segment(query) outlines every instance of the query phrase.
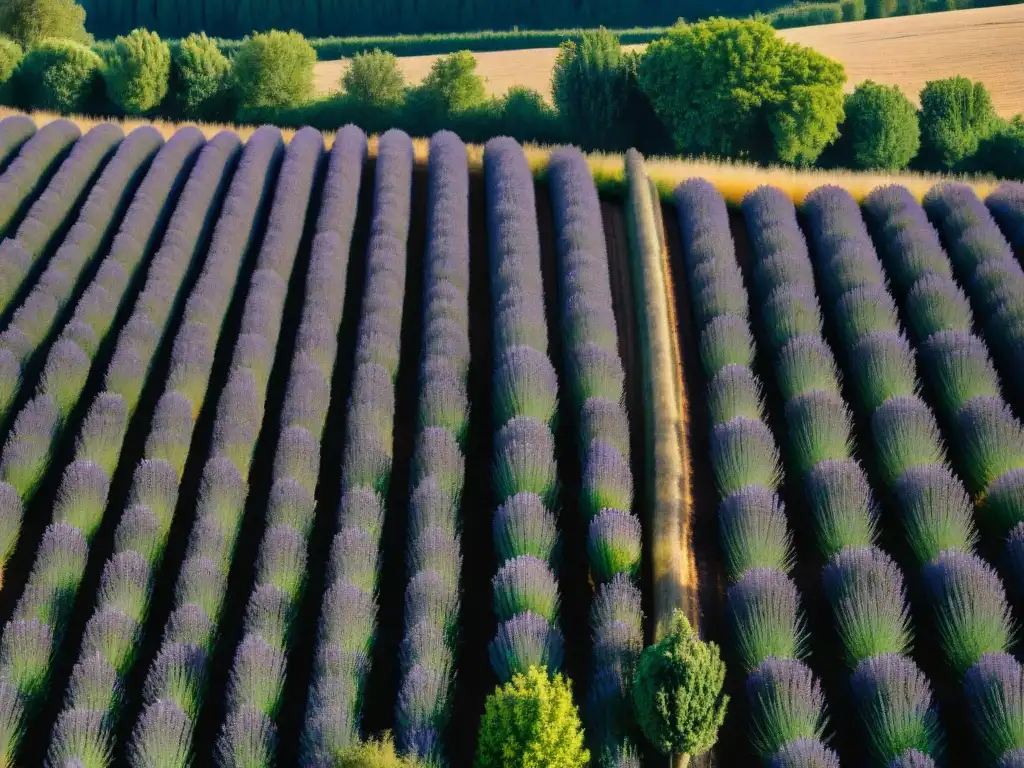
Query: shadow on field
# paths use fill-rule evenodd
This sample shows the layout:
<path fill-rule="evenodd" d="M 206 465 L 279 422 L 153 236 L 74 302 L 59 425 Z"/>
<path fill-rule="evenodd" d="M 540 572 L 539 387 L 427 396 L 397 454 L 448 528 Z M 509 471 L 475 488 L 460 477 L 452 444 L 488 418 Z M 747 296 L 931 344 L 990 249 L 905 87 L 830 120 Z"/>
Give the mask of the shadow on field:
<path fill-rule="evenodd" d="M 465 447 L 466 464 L 465 481 L 461 505 L 462 595 L 459 643 L 456 654 L 456 684 L 451 722 L 447 739 L 449 755 L 453 766 L 471 766 L 475 755 L 479 722 L 484 710 L 484 701 L 498 683 L 489 663 L 487 648 L 497 628 L 492 609 L 491 579 L 495 571 L 492 531 L 492 519 L 495 507 L 491 473 L 493 449 L 492 386 L 493 363 L 492 356 L 492 318 L 486 219 L 486 197 L 483 172 L 470 172 L 470 269 L 469 314 L 470 366 L 468 378 L 470 418 Z"/>

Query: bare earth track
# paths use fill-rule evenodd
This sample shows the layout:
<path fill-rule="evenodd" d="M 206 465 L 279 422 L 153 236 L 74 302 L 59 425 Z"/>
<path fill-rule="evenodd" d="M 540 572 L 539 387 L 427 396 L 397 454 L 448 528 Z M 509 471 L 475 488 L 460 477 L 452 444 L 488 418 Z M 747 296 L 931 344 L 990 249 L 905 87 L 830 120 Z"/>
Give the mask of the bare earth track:
<path fill-rule="evenodd" d="M 1024 111 L 1024 67 L 1020 66 L 1024 44 L 1024 4 L 783 30 L 779 33 L 790 41 L 809 46 L 844 63 L 848 77 L 847 90 L 867 79 L 900 86 L 914 102 L 926 81 L 960 74 L 983 82 L 991 92 L 996 110 L 1005 118 Z M 516 84 L 531 87 L 549 97 L 551 72 L 558 48 L 540 49 L 476 53 L 479 71 L 491 95 L 500 95 Z M 325 94 L 336 90 L 347 64 L 346 60 L 318 62 L 315 73 L 317 93 Z M 409 83 L 417 83 L 425 77 L 437 56 L 400 57 L 400 65 Z M 635 50 L 644 46 L 628 46 Z"/>

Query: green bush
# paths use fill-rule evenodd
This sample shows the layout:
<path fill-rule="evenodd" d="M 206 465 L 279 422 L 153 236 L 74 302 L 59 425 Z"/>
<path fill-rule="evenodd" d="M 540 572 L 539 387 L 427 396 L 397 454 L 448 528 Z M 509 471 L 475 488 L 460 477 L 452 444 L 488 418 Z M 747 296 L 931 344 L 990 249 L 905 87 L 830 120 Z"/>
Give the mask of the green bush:
<path fill-rule="evenodd" d="M 383 109 L 392 108 L 402 103 L 405 95 L 405 79 L 398 65 L 398 58 L 393 54 L 376 49 L 372 52 L 359 54 L 352 58 L 348 69 L 340 80 L 344 93 L 353 100 L 374 108 Z"/>
<path fill-rule="evenodd" d="M 722 693 L 725 675 L 725 667 L 716 644 L 699 641 L 682 613 L 676 612 L 670 632 L 658 643 L 645 649 L 639 659 L 634 677 L 633 696 L 636 719 L 645 735 L 660 752 L 695 756 L 706 752 L 715 744 L 720 726 L 724 720 L 729 698 Z"/>
<path fill-rule="evenodd" d="M 422 100 L 421 105 L 438 113 L 456 113 L 472 109 L 483 104 L 487 98 L 483 81 L 476 72 L 477 63 L 470 51 L 461 51 L 437 59 L 419 88 L 415 89 Z"/>
<path fill-rule="evenodd" d="M 501 122 L 510 136 L 514 135 L 519 141 L 531 141 L 539 143 L 559 143 L 562 139 L 562 123 L 559 113 L 545 101 L 541 93 L 533 89 L 521 86 L 512 86 L 498 104 Z"/>
<path fill-rule="evenodd" d="M 25 48 L 29 48 L 47 39 L 61 39 L 86 44 L 92 43 L 92 37 L 85 29 L 86 12 L 83 7 L 73 0 L 0 0 L 0 33 L 13 39 Z"/>
<path fill-rule="evenodd" d="M 770 18 L 772 26 L 778 29 L 838 23 L 842 21 L 844 17 L 842 5 L 836 1 L 832 3 L 810 3 L 781 8 L 774 12 Z"/>
<path fill-rule="evenodd" d="M 8 103 L 11 98 L 11 91 L 12 79 L 23 58 L 23 51 L 20 45 L 8 38 L 0 37 L 0 103 Z"/>
<path fill-rule="evenodd" d="M 921 107 L 920 121 L 922 150 L 927 163 L 938 168 L 949 170 L 959 168 L 977 151 L 980 141 L 992 134 L 998 123 L 989 93 L 983 84 L 960 76 L 927 82 L 920 95 Z"/>
<path fill-rule="evenodd" d="M 865 4 L 866 10 L 866 18 L 885 18 L 893 15 L 897 8 L 897 0 L 866 0 Z"/>
<path fill-rule="evenodd" d="M 136 29 L 130 35 L 116 38 L 113 55 L 104 70 L 104 76 L 108 97 L 128 115 L 141 115 L 154 109 L 162 102 L 168 91 L 170 77 L 171 57 L 169 46 L 155 33 L 142 29 Z"/>
<path fill-rule="evenodd" d="M 970 162 L 971 169 L 977 172 L 992 174 L 1005 178 L 1024 181 L 1024 115 L 1018 115 L 1010 121 L 1001 125 L 989 136 L 981 140 L 976 153 Z"/>
<path fill-rule="evenodd" d="M 583 768 L 589 764 L 589 751 L 583 746 L 584 735 L 568 681 L 558 674 L 551 677 L 545 669 L 532 666 L 525 675 L 520 674 L 488 696 L 479 734 L 477 761 L 478 768 L 506 768 L 511 765 L 526 768 Z"/>
<path fill-rule="evenodd" d="M 865 19 L 866 11 L 865 0 L 841 0 L 841 5 L 843 16 L 843 21 L 858 21 Z"/>
<path fill-rule="evenodd" d="M 352 746 L 347 747 L 338 752 L 333 762 L 334 768 L 419 768 L 420 764 L 417 760 L 410 756 L 399 756 L 396 752 L 394 744 L 390 734 L 386 734 L 382 739 L 366 741 Z"/>
<path fill-rule="evenodd" d="M 219 49 L 216 43 L 204 34 L 192 34 L 172 47 L 171 90 L 178 113 L 185 118 L 212 121 L 227 119 L 230 115 L 231 64 Z"/>
<path fill-rule="evenodd" d="M 853 93 L 846 98 L 846 120 L 842 133 L 850 148 L 850 164 L 852 168 L 867 169 L 899 170 L 905 168 L 916 155 L 920 146 L 920 130 L 915 107 L 897 86 L 884 86 L 868 80 L 858 85 Z"/>
<path fill-rule="evenodd" d="M 836 138 L 843 115 L 843 86 L 845 75 L 842 65 L 814 51 L 784 41 L 768 23 L 718 19 L 673 28 L 666 37 L 650 45 L 640 64 L 639 81 L 658 115 L 673 136 L 678 151 L 691 154 L 806 165 L 814 162 L 825 147 Z"/>
<path fill-rule="evenodd" d="M 309 100 L 313 92 L 313 72 L 316 61 L 316 53 L 302 35 L 296 32 L 284 32 L 274 30 L 246 38 L 235 54 L 232 64 L 232 73 L 238 92 L 240 106 L 244 108 L 292 106 Z"/>
<path fill-rule="evenodd" d="M 21 65 L 18 87 L 23 105 L 36 109 L 49 110 L 63 113 L 80 112 L 95 104 L 101 90 L 103 63 L 100 56 L 84 45 L 66 40 L 46 40 L 28 52 Z"/>
<path fill-rule="evenodd" d="M 602 27 L 599 31 L 585 32 L 578 43 L 571 40 L 562 43 L 552 73 L 552 95 L 554 103 L 565 121 L 571 127 L 579 143 L 587 149 L 625 149 L 629 143 L 627 106 L 629 98 L 630 71 L 618 37 Z"/>

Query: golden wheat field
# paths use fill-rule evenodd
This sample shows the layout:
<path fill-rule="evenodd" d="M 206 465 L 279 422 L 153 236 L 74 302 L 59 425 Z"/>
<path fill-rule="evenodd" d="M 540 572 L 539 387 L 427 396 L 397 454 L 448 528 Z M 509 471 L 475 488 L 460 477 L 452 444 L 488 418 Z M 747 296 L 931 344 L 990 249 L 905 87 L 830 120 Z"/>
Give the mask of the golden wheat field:
<path fill-rule="evenodd" d="M 791 41 L 812 47 L 846 64 L 849 90 L 866 79 L 900 85 L 913 101 L 926 81 L 960 74 L 986 83 L 1000 115 L 1008 117 L 1024 111 L 1024 4 L 784 30 L 779 33 Z M 549 96 L 551 70 L 558 52 L 555 48 L 486 52 L 477 53 L 478 69 L 491 94 L 499 95 L 515 84 L 532 87 Z M 316 68 L 316 87 L 319 94 L 335 91 L 347 64 L 346 60 L 319 62 Z M 401 67 L 408 81 L 415 84 L 424 78 L 437 56 L 401 57 Z"/>

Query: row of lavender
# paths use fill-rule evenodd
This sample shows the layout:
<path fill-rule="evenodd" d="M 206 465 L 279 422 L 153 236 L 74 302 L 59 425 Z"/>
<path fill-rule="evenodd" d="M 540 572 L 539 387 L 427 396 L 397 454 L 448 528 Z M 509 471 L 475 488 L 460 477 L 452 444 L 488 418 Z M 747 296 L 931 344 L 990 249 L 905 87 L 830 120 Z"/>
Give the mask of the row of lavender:
<path fill-rule="evenodd" d="M 26 142 L 33 137 L 36 132 L 37 128 L 34 120 L 26 115 L 13 115 L 0 121 L 0 167 L 6 168 L 8 162 L 15 158 Z"/>
<path fill-rule="evenodd" d="M 592 606 L 593 664 L 587 715 L 595 753 L 617 764 L 627 764 L 635 753 L 636 734 L 627 694 L 631 685 L 629 675 L 644 644 L 643 617 L 638 579 L 642 546 L 640 521 L 632 512 L 633 485 L 630 464 L 630 432 L 624 404 L 624 372 L 618 350 L 618 335 L 612 300 L 609 263 L 599 200 L 586 158 L 575 148 L 555 151 L 549 160 L 549 181 L 556 233 L 562 337 L 564 341 L 565 377 L 579 431 L 582 474 L 581 508 L 589 524 L 587 546 L 592 581 L 598 586 Z"/>
<path fill-rule="evenodd" d="M 870 422 L 877 475 L 893 498 L 908 551 L 919 571 L 925 611 L 947 669 L 956 681 L 963 680 L 968 699 L 974 706 L 976 726 L 1009 722 L 1011 711 L 999 712 L 998 699 L 990 701 L 1008 665 L 1017 666 L 1008 654 L 1013 632 L 1004 590 L 994 570 L 973 552 L 976 540 L 971 499 L 949 466 L 936 419 L 920 395 L 913 348 L 901 331 L 896 305 L 887 290 L 885 274 L 857 205 L 847 192 L 835 187 L 820 187 L 804 202 L 815 253 L 818 282 L 832 314 L 843 359 L 861 415 Z M 904 720 L 913 724 L 920 741 L 914 746 L 933 760 L 939 756 L 940 744 L 924 688 L 911 686 L 906 674 L 891 676 L 888 691 L 916 692 L 904 700 Z"/>
<path fill-rule="evenodd" d="M 22 384 L 22 371 L 49 336 L 67 304 L 72 298 L 80 278 L 99 254 L 101 247 L 119 223 L 125 207 L 132 197 L 138 182 L 147 170 L 153 157 L 163 144 L 163 138 L 154 128 L 143 126 L 132 132 L 120 145 L 115 155 L 90 190 L 77 219 L 52 257 L 29 294 L 14 313 L 10 323 L 0 336 L 0 424 L 4 423 Z"/>
<path fill-rule="evenodd" d="M 97 601 L 87 622 L 79 654 L 49 748 L 49 758 L 55 765 L 76 759 L 90 765 L 108 765 L 123 707 L 122 686 L 133 668 L 174 517 L 181 477 L 190 449 L 197 418 L 209 386 L 213 359 L 227 312 L 264 197 L 268 171 L 283 149 L 279 131 L 262 128 L 249 139 L 233 174 L 202 270 L 186 303 L 182 324 L 174 339 L 166 385 L 157 404 L 141 460 L 134 472 L 127 505 L 115 532 L 113 553 L 104 565 Z M 211 181 L 201 177 L 199 164 L 186 190 Z M 188 140 L 180 131 L 167 144 Z M 234 144 L 228 137 L 222 141 L 229 146 Z"/>
<path fill-rule="evenodd" d="M 866 475 L 855 459 L 852 416 L 842 396 L 838 366 L 822 335 L 823 321 L 816 290 L 814 272 L 792 200 L 777 189 L 764 187 L 747 194 L 742 206 L 751 245 L 755 294 L 761 309 L 761 326 L 784 409 L 787 463 L 801 487 L 811 513 L 808 520 L 818 552 L 826 564 L 821 577 L 850 679 L 853 707 L 861 717 L 865 742 L 878 764 L 920 765 L 939 755 L 941 733 L 930 684 L 909 655 L 912 638 L 904 579 L 899 567 L 878 545 L 878 509 Z M 743 384 L 739 398 L 731 393 L 719 400 L 741 402 L 750 408 L 761 408 L 757 391 Z M 851 302 L 840 302 L 840 330 L 848 337 L 849 317 L 861 318 Z M 804 721 L 794 717 L 788 728 L 812 728 L 814 712 L 795 710 Z M 768 530 L 766 526 L 750 529 L 750 540 Z M 805 683 L 786 688 L 790 696 L 807 687 Z M 778 551 L 786 548 L 780 532 L 773 545 Z"/>
<path fill-rule="evenodd" d="M 0 235 L 5 236 L 39 189 L 50 177 L 52 169 L 65 158 L 69 150 L 82 135 L 77 125 L 65 119 L 56 120 L 41 128 L 19 145 L 25 133 L 25 126 L 14 121 L 18 118 L 7 118 L 0 123 L 5 137 L 5 146 L 18 146 L 18 154 L 0 177 Z M 14 134 L 10 139 L 6 138 L 8 131 Z"/>
<path fill-rule="evenodd" d="M 1024 182 L 1004 182 L 986 198 L 986 204 L 1013 248 L 1024 249 Z"/>
<path fill-rule="evenodd" d="M 395 381 L 399 366 L 408 241 L 410 223 L 413 150 L 409 136 L 394 129 L 381 136 L 377 155 L 373 213 L 368 244 L 362 307 L 357 333 L 351 395 L 348 403 L 341 472 L 342 495 L 337 514 L 338 529 L 331 544 L 303 737 L 303 765 L 331 766 L 337 750 L 359 738 L 365 688 L 376 632 L 379 553 L 392 465 L 395 400 Z"/>
<path fill-rule="evenodd" d="M 28 278 L 37 271 L 48 251 L 51 242 L 93 181 L 97 172 L 102 169 L 125 136 L 123 131 L 113 124 L 100 124 L 75 143 L 67 157 L 18 225 L 15 235 L 6 237 L 0 245 L 0 313 L 6 312 Z M 41 174 L 42 168 L 36 164 L 35 171 Z"/>
<path fill-rule="evenodd" d="M 181 138 L 167 143 L 152 164 L 97 272 L 75 306 L 73 314 L 47 355 L 35 396 L 18 412 L 0 455 L 0 568 L 5 567 L 17 544 L 26 507 L 34 497 L 49 467 L 68 418 L 83 394 L 90 371 L 102 344 L 112 331 L 116 315 L 132 287 L 152 256 L 154 238 L 159 232 L 165 206 L 172 204 L 183 173 L 189 169 L 203 139 L 199 131 L 182 131 Z M 17 334 L 16 325 L 8 329 Z"/>
<path fill-rule="evenodd" d="M 234 657 L 227 697 L 227 713 L 219 741 L 219 764 L 223 766 L 273 766 L 277 742 L 276 719 L 282 705 L 284 675 L 307 570 L 306 555 L 315 519 L 315 496 L 320 464 L 320 445 L 326 425 L 337 351 L 337 338 L 344 306 L 349 253 L 367 144 L 364 132 L 350 125 L 338 132 L 332 149 L 306 275 L 303 308 L 280 419 L 281 428 L 266 512 L 266 527 L 257 558 L 255 581 L 245 614 L 242 639 Z M 267 355 L 264 339 L 254 339 L 253 354 Z"/>
<path fill-rule="evenodd" d="M 118 464 L 128 428 L 160 346 L 181 299 L 185 276 L 203 257 L 202 244 L 208 210 L 232 162 L 239 141 L 228 133 L 220 141 L 212 141 L 204 148 L 152 264 L 130 318 L 120 332 L 114 354 L 106 370 L 104 386 L 89 409 L 78 436 L 73 460 L 64 470 L 57 491 L 52 521 L 46 528 L 24 590 L 0 643 L 0 679 L 18 693 L 17 705 L 8 710 L 24 728 L 46 693 L 55 657 L 61 647 L 67 625 L 88 561 L 89 549 L 106 511 L 111 478 Z M 117 585 L 103 584 L 103 589 L 117 589 Z"/>
<path fill-rule="evenodd" d="M 1019 415 L 1024 407 L 1024 389 L 1018 374 L 1024 358 L 1024 272 L 992 215 L 997 212 L 1012 239 L 1021 237 L 1014 230 L 1014 191 L 1017 185 L 1008 185 L 990 196 L 991 212 L 967 185 L 960 184 L 940 184 L 930 191 L 923 202 L 927 215 L 939 230 L 946 244 L 955 274 L 966 290 L 979 320 L 978 325 L 995 357 L 996 363 L 1010 392 L 1014 395 Z M 915 200 L 911 208 L 915 221 L 921 217 Z"/>
<path fill-rule="evenodd" d="M 558 380 L 547 351 L 548 339 L 533 177 L 522 148 L 510 138 L 496 138 L 487 143 L 484 154 L 490 283 L 494 322 L 492 339 L 493 359 L 492 409 L 495 429 L 493 479 L 498 507 L 492 520 L 498 569 L 493 581 L 493 603 L 499 626 L 489 648 L 491 666 L 502 683 L 536 665 L 554 672 L 561 668 L 564 652 L 563 636 L 557 626 L 559 601 L 555 570 L 558 549 L 555 509 L 558 494 L 553 427 L 558 405 Z"/>
<path fill-rule="evenodd" d="M 175 599 L 161 647 L 145 679 L 142 712 L 132 735 L 128 761 L 135 766 L 183 766 L 189 764 L 194 726 L 207 688 L 209 666 L 248 495 L 252 461 L 263 420 L 270 374 L 275 360 L 287 291 L 304 229 L 306 213 L 323 152 L 323 137 L 315 130 L 303 129 L 289 142 L 256 266 L 248 287 L 239 336 L 250 341 L 236 344 L 227 378 L 218 403 L 211 448 L 204 469 L 196 519 L 176 585 Z"/>
<path fill-rule="evenodd" d="M 693 179 L 681 184 L 674 195 L 684 244 L 685 264 L 702 364 L 707 381 L 711 423 L 711 464 L 722 501 L 718 513 L 720 540 L 730 584 L 725 600 L 737 659 L 746 677 L 746 688 L 751 707 L 753 748 L 762 761 L 780 768 L 812 764 L 838 766 L 838 757 L 823 744 L 826 728 L 823 694 L 810 669 L 800 660 L 806 652 L 806 637 L 797 587 L 788 574 L 793 564 L 791 536 L 777 491 L 781 482 L 780 454 L 764 418 L 760 382 L 752 368 L 755 352 L 748 321 L 748 299 L 729 227 L 728 213 L 721 195 L 706 181 Z"/>
<path fill-rule="evenodd" d="M 400 748 L 435 764 L 444 764 L 444 732 L 450 718 L 459 617 L 459 581 L 461 562 L 459 509 L 465 474 L 465 441 L 469 418 L 467 379 L 469 367 L 469 178 L 466 148 L 454 133 L 436 133 L 429 145 L 427 232 L 424 272 L 423 347 L 420 362 L 417 434 L 412 461 L 406 566 L 408 579 L 405 595 L 405 627 L 400 659 L 401 680 L 395 716 Z"/>

